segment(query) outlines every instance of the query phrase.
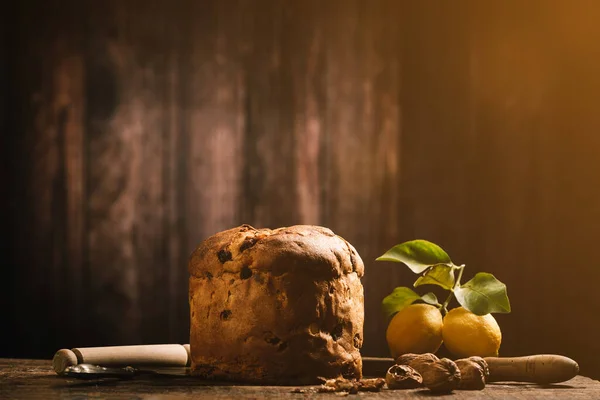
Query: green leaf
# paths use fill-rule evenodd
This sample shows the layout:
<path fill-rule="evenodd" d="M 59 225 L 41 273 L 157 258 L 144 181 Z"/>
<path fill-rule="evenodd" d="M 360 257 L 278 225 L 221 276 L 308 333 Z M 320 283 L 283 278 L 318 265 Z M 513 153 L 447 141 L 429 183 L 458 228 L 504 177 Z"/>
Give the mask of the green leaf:
<path fill-rule="evenodd" d="M 404 308 L 410 305 L 417 300 L 422 299 L 419 295 L 411 289 L 407 287 L 396 287 L 392 293 L 384 298 L 382 302 L 382 309 L 384 314 L 387 318 L 391 318 L 394 314 L 398 312 Z"/>
<path fill-rule="evenodd" d="M 431 292 L 429 292 L 422 296 L 421 297 L 421 298 L 425 303 L 433 305 L 439 305 L 438 299 L 437 298 L 435 294 Z"/>
<path fill-rule="evenodd" d="M 506 289 L 506 285 L 495 278 L 492 274 L 481 272 L 476 274 L 473 278 L 454 291 L 457 300 L 463 307 L 478 315 L 484 315 L 490 313 L 510 313 L 511 309 Z"/>
<path fill-rule="evenodd" d="M 454 287 L 455 281 L 454 271 L 454 267 L 444 264 L 439 264 L 434 266 L 429 269 L 421 276 L 415 281 L 414 285 L 415 287 L 427 284 L 430 284 L 440 286 L 445 289 L 450 290 Z"/>
<path fill-rule="evenodd" d="M 376 259 L 378 261 L 387 261 L 400 262 L 405 264 L 415 273 L 421 273 L 431 266 L 439 264 L 451 264 L 451 260 L 447 253 L 441 248 L 435 244 L 424 240 L 413 240 L 395 246 L 389 250 L 384 254 Z"/>

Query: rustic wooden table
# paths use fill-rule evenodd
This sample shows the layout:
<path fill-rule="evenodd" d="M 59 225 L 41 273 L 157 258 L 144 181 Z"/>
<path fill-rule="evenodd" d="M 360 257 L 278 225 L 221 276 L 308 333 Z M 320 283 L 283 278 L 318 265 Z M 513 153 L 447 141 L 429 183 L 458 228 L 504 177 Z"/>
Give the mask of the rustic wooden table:
<path fill-rule="evenodd" d="M 217 398 L 247 399 L 278 398 L 337 398 L 340 394 L 310 394 L 293 393 L 294 387 L 254 386 L 231 385 L 200 381 L 190 377 L 165 377 L 139 378 L 123 381 L 84 381 L 60 377 L 53 373 L 50 360 L 0 359 L 0 399 L 50 399 L 54 398 L 67 399 L 97 398 L 122 399 L 160 399 Z M 441 396 L 445 398 L 468 399 L 536 399 L 540 398 L 565 399 L 600 399 L 600 382 L 580 375 L 575 378 L 562 384 L 543 386 L 514 383 L 490 384 L 482 391 L 457 391 L 450 395 Z M 347 397 L 380 399 L 393 398 L 410 398 L 433 397 L 427 389 L 416 390 L 384 390 L 378 393 L 361 393 Z"/>

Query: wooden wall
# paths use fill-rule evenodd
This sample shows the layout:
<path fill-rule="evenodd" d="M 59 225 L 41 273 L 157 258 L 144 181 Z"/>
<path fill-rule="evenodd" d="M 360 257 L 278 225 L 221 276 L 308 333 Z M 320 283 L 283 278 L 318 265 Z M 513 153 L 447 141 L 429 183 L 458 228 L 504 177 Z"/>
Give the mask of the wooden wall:
<path fill-rule="evenodd" d="M 395 243 L 422 237 L 442 245 L 456 261 L 468 264 L 467 278 L 477 271 L 490 271 L 507 284 L 514 313 L 498 316 L 504 335 L 502 354 L 561 353 L 579 360 L 585 374 L 600 377 L 597 285 L 600 275 L 595 246 L 600 234 L 600 40 L 600 5 L 592 1 L 416 2 L 393 0 L 261 1 L 24 1 L 15 4 L 6 14 L 5 71 L 2 123 L 3 171 L 7 172 L 3 199 L 5 242 L 3 307 L 7 316 L 1 355 L 48 357 L 59 347 L 187 341 L 187 257 L 197 243 L 213 233 L 245 222 L 263 228 L 302 223 L 326 225 L 355 245 L 365 262 L 366 324 L 364 354 L 386 355 L 385 322 L 379 313 L 379 301 L 396 285 L 409 285 L 413 278 L 403 267 L 372 262 Z"/>

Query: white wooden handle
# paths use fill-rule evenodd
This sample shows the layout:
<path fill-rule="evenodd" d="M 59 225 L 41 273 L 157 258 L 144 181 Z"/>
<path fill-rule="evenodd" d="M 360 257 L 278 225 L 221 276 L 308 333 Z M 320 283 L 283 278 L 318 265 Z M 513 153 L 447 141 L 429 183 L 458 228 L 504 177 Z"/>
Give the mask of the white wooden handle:
<path fill-rule="evenodd" d="M 575 377 L 579 371 L 579 366 L 573 359 L 558 355 L 542 354 L 544 355 L 537 355 L 508 358 L 502 358 L 490 357 L 484 358 L 488 365 L 490 373 L 488 380 L 490 382 L 511 381 L 524 382 L 530 382 L 542 384 L 556 383 L 569 380 Z"/>
<path fill-rule="evenodd" d="M 190 353 L 189 344 L 184 345 L 176 344 L 162 344 L 156 345 L 115 346 L 109 347 L 97 347 L 66 349 L 62 349 L 56 352 L 53 359 L 53 368 L 56 373 L 61 375 L 68 366 L 84 363 L 106 366 L 154 366 L 185 367 L 189 365 L 190 361 Z"/>

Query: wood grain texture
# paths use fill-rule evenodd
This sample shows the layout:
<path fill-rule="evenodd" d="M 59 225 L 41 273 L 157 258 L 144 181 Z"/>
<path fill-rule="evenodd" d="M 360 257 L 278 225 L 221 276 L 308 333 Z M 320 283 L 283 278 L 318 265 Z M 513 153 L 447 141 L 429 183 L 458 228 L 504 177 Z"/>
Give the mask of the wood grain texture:
<path fill-rule="evenodd" d="M 154 399 L 158 397 L 168 399 L 209 398 L 240 398 L 244 399 L 267 398 L 306 398 L 306 394 L 291 393 L 295 389 L 311 390 L 315 387 L 305 386 L 298 388 L 287 386 L 247 386 L 215 383 L 184 376 L 143 376 L 130 380 L 116 382 L 112 380 L 104 381 L 82 381 L 57 376 L 52 369 L 50 360 L 34 360 L 0 359 L 0 396 L 4 398 L 53 398 L 58 397 L 66 399 L 86 397 Z M 542 398 L 596 399 L 600 394 L 600 382 L 582 376 L 578 376 L 562 384 L 542 386 L 530 384 L 516 383 L 488 384 L 483 391 L 456 391 L 443 397 L 447 399 L 521 399 Z M 393 390 L 385 390 L 375 393 L 362 392 L 359 398 L 376 399 L 415 399 L 432 396 L 427 389 Z M 317 394 L 312 392 L 308 397 L 329 399 L 335 396 L 330 393 Z"/>
<path fill-rule="evenodd" d="M 600 235 L 599 114 L 600 6 L 593 2 L 441 2 L 433 4 L 396 0 L 262 1 L 119 1 L 91 2 L 26 0 L 7 8 L 6 73 L 2 103 L 3 161 L 8 179 L 1 206 L 6 220 L 6 291 L 2 294 L 11 328 L 0 348 L 0 355 L 49 357 L 60 347 L 188 341 L 187 258 L 196 245 L 211 234 L 243 223 L 270 228 L 300 223 L 325 225 L 354 244 L 365 262 L 365 355 L 386 355 L 385 322 L 379 311 L 380 300 L 397 285 L 411 285 L 414 278 L 406 268 L 372 260 L 398 242 L 422 237 L 443 245 L 457 263 L 467 263 L 466 279 L 478 271 L 489 271 L 507 284 L 514 313 L 497 317 L 503 330 L 503 356 L 558 352 L 579 361 L 583 374 L 599 377 L 595 286 L 599 276 L 594 245 Z"/>
<path fill-rule="evenodd" d="M 80 39 L 66 35 L 64 30 L 77 30 L 80 25 L 75 17 L 79 11 L 77 6 L 67 10 L 55 19 L 36 23 L 32 30 L 25 29 L 49 10 L 45 5 L 24 13 L 28 6 L 27 2 L 12 7 L 14 19 L 10 24 L 8 55 L 14 61 L 8 65 L 10 76 L 8 104 L 9 123 L 5 132 L 7 143 L 7 158 L 11 173 L 10 185 L 12 196 L 6 196 L 2 207 L 7 214 L 9 254 L 19 254 L 7 262 L 14 269 L 8 285 L 12 294 L 5 304 L 11 308 L 15 338 L 28 336 L 28 328 L 20 323 L 19 315 L 31 313 L 31 309 L 40 310 L 38 324 L 45 327 L 43 337 L 32 341 L 28 349 L 33 352 L 39 352 L 49 343 L 61 343 L 72 340 L 78 335 L 80 326 L 74 323 L 67 333 L 52 321 L 67 320 L 69 314 L 77 318 L 81 313 L 80 304 L 75 304 L 69 309 L 63 308 L 63 304 L 81 296 L 83 245 L 83 192 L 81 175 L 83 160 L 79 156 L 83 138 L 83 111 L 85 102 L 82 89 L 83 70 Z M 55 40 L 50 43 L 37 42 L 34 38 L 54 35 Z"/>

